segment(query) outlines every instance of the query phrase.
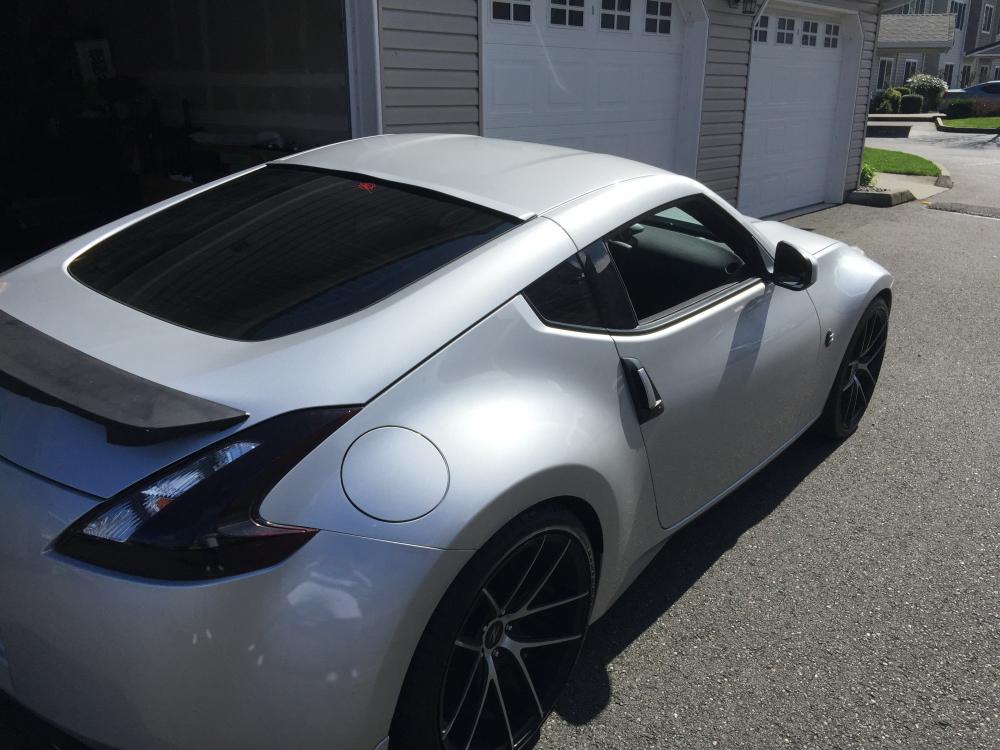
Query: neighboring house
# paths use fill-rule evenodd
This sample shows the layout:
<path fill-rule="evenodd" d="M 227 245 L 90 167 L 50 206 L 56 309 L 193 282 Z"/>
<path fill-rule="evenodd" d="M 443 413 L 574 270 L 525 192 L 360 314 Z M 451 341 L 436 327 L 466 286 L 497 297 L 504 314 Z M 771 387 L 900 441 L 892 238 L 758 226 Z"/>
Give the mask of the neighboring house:
<path fill-rule="evenodd" d="M 949 64 L 955 64 L 942 61 L 954 46 L 956 35 L 955 24 L 956 14 L 906 13 L 887 13 L 880 18 L 876 49 L 874 89 L 881 90 L 896 85 L 901 85 L 914 74 L 927 72 L 937 74 Z"/>
<path fill-rule="evenodd" d="M 884 3 L 876 51 L 876 88 L 903 83 L 909 76 L 909 71 L 932 73 L 941 76 L 950 87 L 961 87 L 992 80 L 1000 80 L 1000 15 L 997 11 L 998 0 L 911 0 L 900 6 L 888 8 L 889 3 Z M 950 44 L 943 46 L 945 23 L 950 23 L 953 34 Z"/>
<path fill-rule="evenodd" d="M 845 191 L 856 188 L 864 136 L 879 6 L 878 0 L 825 0 L 821 2 L 738 0 L 519 0 L 479 2 L 472 0 L 380 0 L 374 13 L 371 0 L 348 1 L 348 41 L 354 68 L 350 75 L 354 133 L 447 131 L 544 142 L 622 155 L 698 178 L 749 215 L 769 215 L 815 204 L 841 202 Z M 377 36 L 377 53 L 364 60 L 367 42 Z M 377 97 L 365 95 L 365 83 L 377 90 Z"/>

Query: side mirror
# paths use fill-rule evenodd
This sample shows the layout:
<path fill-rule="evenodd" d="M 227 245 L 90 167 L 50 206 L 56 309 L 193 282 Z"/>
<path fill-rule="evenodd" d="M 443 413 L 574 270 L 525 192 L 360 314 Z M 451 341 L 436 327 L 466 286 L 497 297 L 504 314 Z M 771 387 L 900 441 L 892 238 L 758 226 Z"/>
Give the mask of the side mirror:
<path fill-rule="evenodd" d="M 817 264 L 814 258 L 787 242 L 782 241 L 777 244 L 775 255 L 772 280 L 776 285 L 793 290 L 803 290 L 815 283 L 817 275 Z"/>

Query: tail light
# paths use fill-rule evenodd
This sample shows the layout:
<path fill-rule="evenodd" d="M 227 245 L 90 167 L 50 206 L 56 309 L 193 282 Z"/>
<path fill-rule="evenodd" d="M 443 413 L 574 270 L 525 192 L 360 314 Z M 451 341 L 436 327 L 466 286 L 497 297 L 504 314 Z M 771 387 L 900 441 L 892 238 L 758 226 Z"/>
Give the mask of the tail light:
<path fill-rule="evenodd" d="M 262 422 L 230 436 L 170 466 L 108 500 L 75 522 L 55 541 L 54 551 L 93 565 L 141 577 L 166 580 L 203 580 L 231 576 L 271 566 L 287 558 L 315 535 L 316 529 L 269 524 L 258 517 L 258 509 L 265 496 L 297 463 L 359 410 L 355 408 L 324 408 L 291 412 Z"/>

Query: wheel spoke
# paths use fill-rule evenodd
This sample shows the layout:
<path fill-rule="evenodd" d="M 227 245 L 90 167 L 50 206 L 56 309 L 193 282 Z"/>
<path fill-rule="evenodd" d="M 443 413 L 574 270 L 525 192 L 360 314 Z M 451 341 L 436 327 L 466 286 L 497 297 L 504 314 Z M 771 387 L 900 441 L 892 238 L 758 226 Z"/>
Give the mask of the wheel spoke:
<path fill-rule="evenodd" d="M 482 695 L 479 701 L 477 712 L 469 737 L 465 746 L 465 750 L 469 750 L 474 739 L 481 719 L 486 701 L 489 694 L 489 690 L 492 683 L 489 679 L 485 679 Z"/>
<path fill-rule="evenodd" d="M 476 653 L 480 652 L 481 648 L 480 644 L 461 638 L 455 639 L 455 645 L 460 648 Z"/>
<path fill-rule="evenodd" d="M 492 683 L 500 705 L 502 715 L 507 732 L 510 748 L 511 750 L 515 750 L 515 743 L 513 733 L 507 708 L 500 685 L 499 678 L 495 664 L 492 659 L 488 657 L 488 662 L 490 675 L 490 679 Z"/>
<path fill-rule="evenodd" d="M 886 345 L 886 341 L 884 338 L 875 346 L 866 351 L 860 356 L 859 361 L 862 364 L 867 366 L 880 354 L 884 351 Z"/>
<path fill-rule="evenodd" d="M 861 349 L 861 357 L 867 356 L 869 350 L 881 343 L 884 347 L 885 339 L 885 333 L 887 326 L 887 321 L 883 320 L 873 319 L 875 321 L 872 327 L 872 332 L 871 336 L 867 338 L 864 345 Z"/>
<path fill-rule="evenodd" d="M 545 713 L 534 685 L 534 683 L 521 654 L 519 649 L 513 649 L 511 653 L 523 676 L 528 685 L 538 713 L 539 718 L 543 718 Z"/>
<path fill-rule="evenodd" d="M 525 649 L 537 648 L 565 643 L 577 640 L 581 638 L 581 634 L 530 640 L 526 641 L 518 641 L 511 639 L 507 639 L 519 652 Z"/>
<path fill-rule="evenodd" d="M 522 574 L 520 579 L 510 595 L 507 599 L 503 607 L 503 612 L 507 611 L 520 591 L 527 577 L 535 565 L 545 545 L 546 537 L 543 536 L 539 544 L 531 561 Z"/>
<path fill-rule="evenodd" d="M 530 608 L 531 603 L 535 600 L 555 571 L 557 570 L 570 546 L 571 541 L 567 540 L 563 548 L 542 579 L 534 589 L 523 605 L 516 614 L 518 614 Z"/>
<path fill-rule="evenodd" d="M 442 739 L 446 738 L 450 733 L 462 711 L 468 698 L 471 687 L 477 674 L 478 674 L 483 663 L 483 659 L 477 659 L 466 681 L 460 698 L 457 706 L 451 718 L 447 722 L 442 731 Z"/>
<path fill-rule="evenodd" d="M 483 595 L 487 600 L 489 604 L 494 611 L 498 616 L 503 612 L 493 596 L 489 592 L 485 587 L 481 590 Z"/>
<path fill-rule="evenodd" d="M 524 608 L 510 617 L 510 620 L 515 621 L 583 599 L 589 596 L 589 592 L 584 592 L 551 603 L 532 608 Z"/>
<path fill-rule="evenodd" d="M 865 389 L 866 401 L 866 405 L 868 399 L 873 392 L 877 381 L 867 367 L 859 367 L 855 373 L 855 377 L 863 388 L 862 375 L 869 385 L 869 387 Z"/>

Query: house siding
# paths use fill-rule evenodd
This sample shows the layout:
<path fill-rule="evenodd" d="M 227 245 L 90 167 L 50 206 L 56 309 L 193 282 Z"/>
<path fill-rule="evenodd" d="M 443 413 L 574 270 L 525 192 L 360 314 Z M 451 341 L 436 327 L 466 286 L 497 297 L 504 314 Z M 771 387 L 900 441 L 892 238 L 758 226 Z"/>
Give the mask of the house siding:
<path fill-rule="evenodd" d="M 476 134 L 480 133 L 479 68 L 479 37 L 477 0 L 381 0 L 379 4 L 381 61 L 383 130 L 387 133 L 423 132 L 427 131 Z"/>
<path fill-rule="evenodd" d="M 385 132 L 437 131 L 480 134 L 480 74 L 478 4 L 473 0 L 380 0 L 380 31 L 383 121 Z M 696 177 L 728 201 L 737 203 L 747 98 L 753 17 L 730 7 L 728 0 L 704 0 L 708 18 L 707 52 L 696 173 Z M 878 21 L 878 0 L 835 0 L 826 4 L 860 12 L 864 39 L 844 187 L 845 191 L 857 186 L 872 79 L 872 65 Z"/>

